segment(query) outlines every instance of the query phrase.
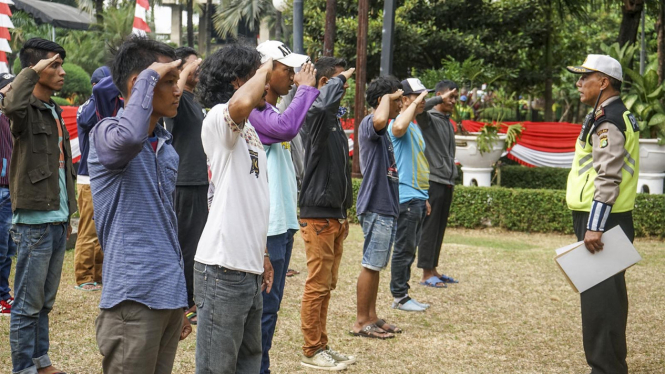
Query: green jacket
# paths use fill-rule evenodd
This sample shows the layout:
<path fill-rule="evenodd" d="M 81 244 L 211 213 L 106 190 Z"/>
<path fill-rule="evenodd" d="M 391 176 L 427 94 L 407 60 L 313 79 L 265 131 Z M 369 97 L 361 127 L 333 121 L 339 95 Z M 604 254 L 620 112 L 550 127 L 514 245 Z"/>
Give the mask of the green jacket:
<path fill-rule="evenodd" d="M 32 94 L 40 76 L 31 68 L 24 68 L 11 84 L 11 88 L 0 105 L 0 109 L 11 121 L 11 131 L 14 137 L 14 145 L 10 170 L 10 189 L 12 210 L 23 209 L 46 211 L 52 211 L 60 209 L 59 188 L 59 153 L 57 124 L 50 109 L 44 106 L 42 102 Z M 67 191 L 70 215 L 76 212 L 75 179 L 76 175 L 72 163 L 72 155 L 68 132 L 61 117 Z M 62 110 L 56 103 L 50 103 L 55 105 L 59 117 Z"/>

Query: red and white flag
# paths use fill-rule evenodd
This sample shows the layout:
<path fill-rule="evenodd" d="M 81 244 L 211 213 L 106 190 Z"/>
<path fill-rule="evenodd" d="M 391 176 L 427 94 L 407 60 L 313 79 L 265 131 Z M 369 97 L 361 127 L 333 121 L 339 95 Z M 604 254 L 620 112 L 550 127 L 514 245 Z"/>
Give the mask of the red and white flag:
<path fill-rule="evenodd" d="M 12 15 L 9 5 L 14 3 L 10 0 L 0 0 L 0 74 L 9 73 L 9 67 L 6 53 L 13 53 L 9 44 L 9 40 L 11 40 L 11 36 L 9 32 L 9 28 L 15 28 L 10 18 Z"/>
<path fill-rule="evenodd" d="M 143 36 L 152 31 L 151 30 L 147 23 L 146 19 L 146 15 L 149 9 L 149 4 L 148 0 L 137 0 L 135 9 L 135 13 L 133 25 L 133 29 L 132 33 Z"/>

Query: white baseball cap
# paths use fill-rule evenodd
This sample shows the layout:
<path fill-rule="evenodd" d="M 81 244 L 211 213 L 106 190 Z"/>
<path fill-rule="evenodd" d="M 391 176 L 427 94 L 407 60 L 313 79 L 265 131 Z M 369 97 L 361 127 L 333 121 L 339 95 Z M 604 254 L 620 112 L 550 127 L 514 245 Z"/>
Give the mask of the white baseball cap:
<path fill-rule="evenodd" d="M 403 91 L 403 95 L 406 96 L 412 94 L 419 94 L 425 91 L 430 92 L 434 92 L 434 89 L 427 89 L 418 78 L 409 78 L 401 81 Z"/>
<path fill-rule="evenodd" d="M 261 53 L 261 63 L 263 63 L 270 58 L 283 64 L 290 67 L 296 68 L 300 67 L 305 63 L 310 60 L 308 56 L 300 54 L 294 53 L 282 42 L 269 40 L 262 43 L 257 46 L 257 50 Z"/>
<path fill-rule="evenodd" d="M 567 69 L 571 72 L 577 74 L 581 74 L 595 72 L 600 72 L 605 74 L 622 82 L 623 82 L 623 76 L 621 64 L 615 59 L 607 55 L 589 54 L 582 66 L 568 66 Z"/>

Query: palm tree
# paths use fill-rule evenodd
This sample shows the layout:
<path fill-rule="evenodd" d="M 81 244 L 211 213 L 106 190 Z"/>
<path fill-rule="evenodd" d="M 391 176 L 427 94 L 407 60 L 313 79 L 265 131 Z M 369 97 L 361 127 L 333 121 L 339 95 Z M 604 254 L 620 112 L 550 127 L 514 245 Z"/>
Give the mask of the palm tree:
<path fill-rule="evenodd" d="M 217 12 L 213 17 L 213 23 L 216 30 L 223 39 L 230 35 L 237 39 L 239 25 L 243 22 L 252 34 L 252 39 L 255 44 L 261 20 L 268 16 L 274 17 L 276 11 L 272 4 L 272 0 L 229 0 L 229 4 L 217 8 Z"/>

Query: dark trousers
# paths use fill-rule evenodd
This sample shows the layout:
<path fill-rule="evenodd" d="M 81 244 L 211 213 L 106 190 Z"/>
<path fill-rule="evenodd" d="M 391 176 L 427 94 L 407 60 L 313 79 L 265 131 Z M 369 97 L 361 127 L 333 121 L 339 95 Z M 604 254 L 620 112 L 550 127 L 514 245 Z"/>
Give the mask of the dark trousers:
<path fill-rule="evenodd" d="M 626 329 L 628 313 L 628 301 L 624 271 L 587 290 L 581 294 L 581 306 L 583 337 L 583 344 L 587 361 L 592 369 L 591 374 L 628 374 L 626 359 L 627 354 L 626 337 Z M 634 238 L 634 232 L 632 212 L 610 214 L 606 226 L 606 231 L 619 225 L 632 242 Z M 574 230 L 578 240 L 584 240 L 589 213 L 573 211 L 573 220 Z"/>
<path fill-rule="evenodd" d="M 409 282 L 411 275 L 411 267 L 415 259 L 415 255 L 421 238 L 422 224 L 426 215 L 426 200 L 414 199 L 400 204 L 400 211 L 397 222 L 397 229 L 392 258 L 390 290 L 394 298 L 401 298 L 408 295 L 408 290 L 410 289 Z"/>
<path fill-rule="evenodd" d="M 423 269 L 433 269 L 438 266 L 441 249 L 450 211 L 453 195 L 454 186 L 450 185 L 442 184 L 430 181 L 429 196 L 429 201 L 431 208 L 430 216 L 426 216 L 423 226 L 421 240 L 418 249 L 418 256 L 417 267 Z"/>
<path fill-rule="evenodd" d="M 285 233 L 267 237 L 267 248 L 274 273 L 273 283 L 272 288 L 270 293 L 262 291 L 263 301 L 263 312 L 261 321 L 262 341 L 262 353 L 261 374 L 270 374 L 270 361 L 269 352 L 271 348 L 279 311 L 284 292 L 286 273 L 289 265 L 294 241 L 294 236 L 297 230 L 290 229 Z"/>
<path fill-rule="evenodd" d="M 176 186 L 175 207 L 178 224 L 178 236 L 183 258 L 188 301 L 188 307 L 194 306 L 193 277 L 193 273 L 194 259 L 200 238 L 206 223 L 208 215 L 207 195 L 208 189 L 208 185 L 200 186 Z"/>

